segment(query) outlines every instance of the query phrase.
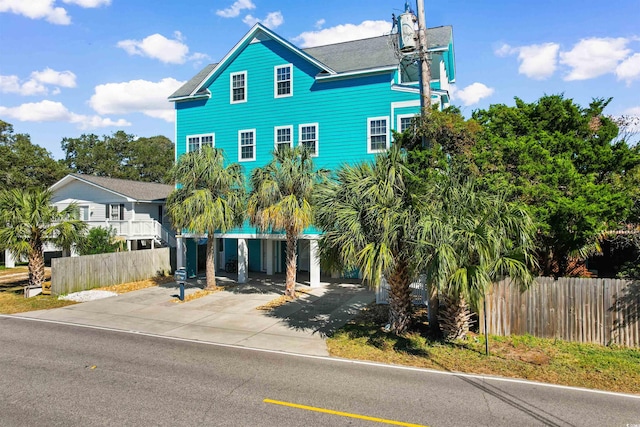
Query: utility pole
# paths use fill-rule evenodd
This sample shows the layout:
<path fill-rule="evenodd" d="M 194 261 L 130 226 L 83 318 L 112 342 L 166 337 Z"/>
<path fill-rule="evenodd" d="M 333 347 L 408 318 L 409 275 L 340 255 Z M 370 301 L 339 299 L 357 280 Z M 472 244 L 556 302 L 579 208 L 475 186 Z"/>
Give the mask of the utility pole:
<path fill-rule="evenodd" d="M 426 34 L 427 30 L 425 18 L 424 0 L 417 0 L 418 36 L 419 48 L 420 72 L 420 89 L 421 109 L 423 114 L 429 114 L 431 109 L 431 99 L 430 80 L 431 76 L 430 69 L 430 65 L 428 57 L 428 51 L 427 38 Z"/>

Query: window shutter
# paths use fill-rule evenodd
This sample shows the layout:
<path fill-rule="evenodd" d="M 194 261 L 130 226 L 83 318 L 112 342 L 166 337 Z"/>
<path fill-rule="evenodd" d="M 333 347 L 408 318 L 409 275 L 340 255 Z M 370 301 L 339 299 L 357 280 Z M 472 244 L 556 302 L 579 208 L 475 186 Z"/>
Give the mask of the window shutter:
<path fill-rule="evenodd" d="M 125 206 L 124 204 L 120 204 L 119 214 L 120 216 L 120 220 L 124 220 L 124 206 Z"/>
<path fill-rule="evenodd" d="M 105 206 L 105 220 L 109 220 L 110 218 L 110 214 L 109 210 L 110 206 L 111 205 L 107 204 Z"/>

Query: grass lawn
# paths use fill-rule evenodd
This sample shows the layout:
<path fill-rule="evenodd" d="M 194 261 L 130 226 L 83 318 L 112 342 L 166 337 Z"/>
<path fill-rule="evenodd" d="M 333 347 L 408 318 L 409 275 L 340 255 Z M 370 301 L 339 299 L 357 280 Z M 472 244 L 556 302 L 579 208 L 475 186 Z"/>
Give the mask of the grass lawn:
<path fill-rule="evenodd" d="M 426 338 L 426 325 L 421 317 L 416 326 L 416 331 L 400 336 L 383 331 L 383 325 L 387 322 L 386 307 L 373 305 L 364 310 L 358 317 L 338 331 L 327 341 L 329 352 L 333 356 L 449 371 L 514 377 L 543 382 L 629 393 L 640 394 L 640 349 L 633 349 L 574 343 L 550 339 L 542 339 L 529 336 L 517 336 L 507 337 L 489 336 L 490 357 L 484 354 L 484 335 L 472 335 L 466 340 L 453 343 L 446 343 Z"/>

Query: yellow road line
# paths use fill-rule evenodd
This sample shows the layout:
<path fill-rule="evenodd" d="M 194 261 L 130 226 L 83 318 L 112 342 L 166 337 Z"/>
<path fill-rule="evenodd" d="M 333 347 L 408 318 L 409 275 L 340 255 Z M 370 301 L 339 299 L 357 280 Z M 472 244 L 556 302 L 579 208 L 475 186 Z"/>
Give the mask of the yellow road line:
<path fill-rule="evenodd" d="M 386 419 L 379 418 L 356 414 L 315 407 L 297 404 L 288 402 L 272 400 L 273 399 L 264 399 L 263 402 L 268 403 L 301 409 L 334 415 L 365 420 L 375 422 L 407 427 L 427 427 L 427 426 Z"/>

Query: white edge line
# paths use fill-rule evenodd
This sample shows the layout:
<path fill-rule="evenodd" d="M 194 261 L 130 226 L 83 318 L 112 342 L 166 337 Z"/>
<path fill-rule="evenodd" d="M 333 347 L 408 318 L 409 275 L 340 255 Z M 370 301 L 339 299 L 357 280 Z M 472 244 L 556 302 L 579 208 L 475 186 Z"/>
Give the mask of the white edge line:
<path fill-rule="evenodd" d="M 419 372 L 459 377 L 530 385 L 606 395 L 636 399 L 640 399 L 640 395 L 637 395 L 593 389 L 538 382 L 534 381 L 502 377 L 442 371 L 432 369 L 398 365 L 386 364 L 374 362 L 323 356 L 309 355 L 278 350 L 262 349 L 231 344 L 217 343 L 186 338 L 175 337 L 144 332 L 81 324 L 54 320 L 0 314 L 0 318 L 10 318 L 56 324 L 114 332 L 131 334 L 178 341 L 228 348 L 275 354 L 342 363 Z"/>

